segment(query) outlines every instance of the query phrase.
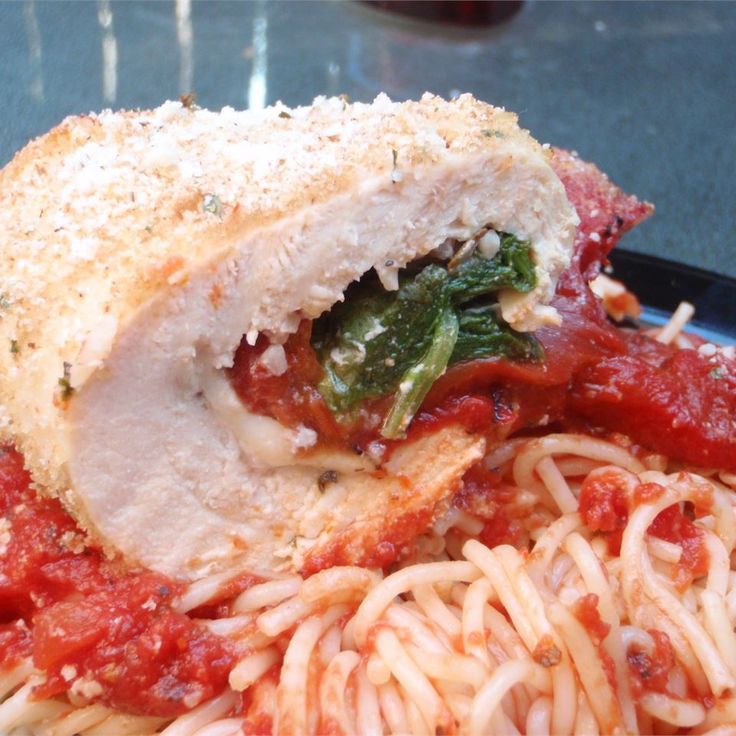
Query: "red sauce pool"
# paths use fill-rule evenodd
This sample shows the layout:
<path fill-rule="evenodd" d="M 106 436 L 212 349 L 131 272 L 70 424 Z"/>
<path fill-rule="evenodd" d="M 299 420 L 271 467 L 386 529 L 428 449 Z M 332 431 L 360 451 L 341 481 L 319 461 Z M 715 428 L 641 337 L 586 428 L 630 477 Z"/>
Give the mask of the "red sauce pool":
<path fill-rule="evenodd" d="M 160 575 L 144 571 L 127 571 L 105 558 L 100 551 L 85 545 L 74 523 L 55 499 L 38 498 L 32 489 L 20 455 L 9 448 L 0 448 L 0 516 L 5 518 L 10 537 L 0 558 L 0 668 L 9 668 L 31 654 L 35 665 L 46 673 L 46 681 L 33 692 L 38 699 L 66 692 L 77 678 L 94 684 L 83 687 L 96 701 L 130 713 L 173 717 L 222 691 L 239 653 L 236 645 L 210 633 L 206 628 L 172 609 L 173 600 L 183 586 Z"/>

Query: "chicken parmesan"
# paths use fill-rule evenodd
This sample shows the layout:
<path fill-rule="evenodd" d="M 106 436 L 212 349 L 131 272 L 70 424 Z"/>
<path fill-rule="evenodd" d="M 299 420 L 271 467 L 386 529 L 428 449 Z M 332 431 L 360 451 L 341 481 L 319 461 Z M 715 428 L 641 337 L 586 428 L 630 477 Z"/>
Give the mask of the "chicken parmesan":
<path fill-rule="evenodd" d="M 736 361 L 733 350 L 681 333 L 680 313 L 661 331 L 637 327 L 637 298 L 600 271 L 619 237 L 654 211 L 573 153 L 540 145 L 506 112 L 465 96 L 451 102 L 427 94 L 418 102 L 394 103 L 381 95 L 371 106 L 324 98 L 305 108 L 215 113 L 171 102 L 155 110 L 74 117 L 28 146 L 0 173 L 0 345 L 0 551 L 0 733 L 165 733 L 169 736 L 286 733 L 638 733 L 722 730 L 736 719 L 736 579 L 730 559 L 736 542 Z"/>
<path fill-rule="evenodd" d="M 305 109 L 272 108 L 261 113 L 209 112 L 171 103 L 151 112 L 111 113 L 72 119 L 26 148 L 2 173 L 3 314 L 0 338 L 18 351 L 3 351 L 0 393 L 6 435 L 22 451 L 36 482 L 61 499 L 82 526 L 110 551 L 165 574 L 194 578 L 238 564 L 255 570 L 296 569 L 346 531 L 353 538 L 348 558 L 358 563 L 376 548 L 387 513 L 417 520 L 411 533 L 419 532 L 445 507 L 464 472 L 482 456 L 487 438 L 454 422 L 396 448 L 388 459 L 330 438 L 355 433 L 399 440 L 430 387 L 448 366 L 479 356 L 508 355 L 533 363 L 540 352 L 530 331 L 561 320 L 550 301 L 559 275 L 569 262 L 577 218 L 545 150 L 517 126 L 515 116 L 466 97 L 450 103 L 428 95 L 419 102 L 394 103 L 381 96 L 371 106 L 324 99 Z M 274 403 L 268 383 L 292 384 Z"/>

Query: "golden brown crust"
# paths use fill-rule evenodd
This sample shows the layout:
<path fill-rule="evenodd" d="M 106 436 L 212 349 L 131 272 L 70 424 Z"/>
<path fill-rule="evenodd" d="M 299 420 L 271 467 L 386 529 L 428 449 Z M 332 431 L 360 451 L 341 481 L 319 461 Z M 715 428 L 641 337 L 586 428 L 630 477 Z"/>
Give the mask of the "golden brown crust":
<path fill-rule="evenodd" d="M 360 187 L 362 179 L 430 162 L 447 149 L 468 154 L 490 147 L 501 137 L 541 157 L 541 147 L 516 125 L 516 116 L 465 96 L 451 103 L 427 94 L 421 101 L 396 104 L 381 96 L 371 105 L 345 105 L 340 99 L 319 100 L 311 107 L 289 110 L 283 106 L 252 113 L 226 109 L 219 113 L 184 108 L 178 103 L 167 103 L 153 111 L 111 113 L 70 118 L 22 150 L 0 174 L 0 296 L 3 306 L 0 328 L 0 438 L 16 441 L 37 481 L 57 491 L 66 486 L 65 405 L 69 377 L 65 372 L 100 325 L 124 324 L 151 296 L 184 284 L 190 265 L 209 259 L 233 240 L 308 206 L 325 202 L 340 192 Z"/>

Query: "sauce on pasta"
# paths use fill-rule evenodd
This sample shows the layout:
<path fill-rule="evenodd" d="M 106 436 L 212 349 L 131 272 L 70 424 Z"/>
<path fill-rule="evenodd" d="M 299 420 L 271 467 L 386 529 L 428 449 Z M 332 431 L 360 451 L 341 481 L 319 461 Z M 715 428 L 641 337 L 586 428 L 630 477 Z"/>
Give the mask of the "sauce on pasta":
<path fill-rule="evenodd" d="M 75 687 L 86 696 L 128 712 L 172 717 L 188 710 L 222 690 L 239 653 L 238 645 L 216 636 L 186 616 L 171 609 L 183 586 L 153 572 L 121 570 L 98 550 L 87 546 L 80 532 L 56 499 L 41 498 L 29 487 L 30 480 L 17 453 L 8 448 L 0 449 L 0 511 L 6 522 L 4 553 L 0 557 L 0 608 L 3 620 L 0 630 L 0 667 L 8 668 L 31 655 L 35 666 L 45 673 L 45 679 L 34 688 L 34 698 L 49 698 Z"/>

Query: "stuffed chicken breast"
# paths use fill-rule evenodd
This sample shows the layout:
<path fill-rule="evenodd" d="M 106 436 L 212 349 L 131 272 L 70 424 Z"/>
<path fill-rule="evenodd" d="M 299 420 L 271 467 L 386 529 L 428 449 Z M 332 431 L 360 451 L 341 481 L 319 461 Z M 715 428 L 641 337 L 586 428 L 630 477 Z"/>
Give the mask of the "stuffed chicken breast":
<path fill-rule="evenodd" d="M 539 356 L 533 330 L 560 320 L 548 302 L 571 253 L 577 217 L 543 147 L 517 126 L 516 116 L 465 96 L 451 102 L 427 94 L 420 102 L 394 103 L 382 96 L 369 106 L 324 98 L 305 108 L 272 107 L 261 112 L 207 111 L 173 102 L 149 112 L 126 112 L 71 118 L 21 151 L 0 174 L 0 405 L 3 437 L 20 448 L 38 486 L 60 497 L 82 526 L 110 551 L 169 575 L 194 578 L 236 565 L 252 569 L 314 569 L 338 561 L 376 565 L 444 512 L 463 475 L 494 441 L 493 415 L 484 422 L 450 410 L 416 418 L 428 390 L 449 365 L 490 354 L 531 362 Z"/>

